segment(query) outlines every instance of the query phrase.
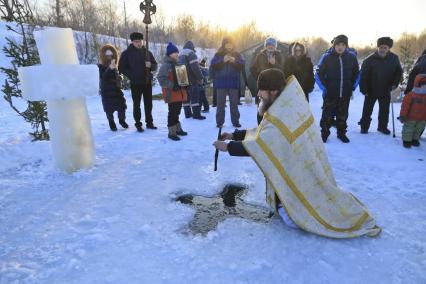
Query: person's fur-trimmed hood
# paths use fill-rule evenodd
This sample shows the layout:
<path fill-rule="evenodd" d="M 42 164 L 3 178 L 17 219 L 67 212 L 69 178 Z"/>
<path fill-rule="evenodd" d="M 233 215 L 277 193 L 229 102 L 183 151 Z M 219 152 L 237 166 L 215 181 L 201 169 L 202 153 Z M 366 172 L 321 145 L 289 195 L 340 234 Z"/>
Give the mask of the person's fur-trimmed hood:
<path fill-rule="evenodd" d="M 100 50 L 100 63 L 104 65 L 108 65 L 109 63 L 105 55 L 106 51 L 109 50 L 113 53 L 113 57 L 116 61 L 117 66 L 118 64 L 119 58 L 117 49 L 113 46 L 109 44 L 105 44 L 107 45 L 102 46 Z"/>

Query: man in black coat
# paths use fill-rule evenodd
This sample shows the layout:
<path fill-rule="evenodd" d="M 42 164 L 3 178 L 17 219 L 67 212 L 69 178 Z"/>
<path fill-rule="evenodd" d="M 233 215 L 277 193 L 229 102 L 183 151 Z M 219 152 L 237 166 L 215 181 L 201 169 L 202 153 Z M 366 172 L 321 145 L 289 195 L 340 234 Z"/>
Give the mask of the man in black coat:
<path fill-rule="evenodd" d="M 153 125 L 152 110 L 152 72 L 156 70 L 158 66 L 153 54 L 149 51 L 149 59 L 146 58 L 146 49 L 143 43 L 143 34 L 135 32 L 129 36 L 132 42 L 126 50 L 121 55 L 121 59 L 119 62 L 119 71 L 126 76 L 130 80 L 133 105 L 133 114 L 136 128 L 140 132 L 144 132 L 141 121 L 141 110 L 140 105 L 143 93 L 145 117 L 146 124 L 148 129 L 158 129 Z"/>
<path fill-rule="evenodd" d="M 382 37 L 377 40 L 377 51 L 365 59 L 362 65 L 361 72 L 360 89 L 361 93 L 365 95 L 362 118 L 359 123 L 361 127 L 361 133 L 366 134 L 370 126 L 371 117 L 376 101 L 379 101 L 378 131 L 386 135 L 390 135 L 390 131 L 388 128 L 389 114 L 391 95 L 391 91 L 395 89 L 400 83 L 402 74 L 402 68 L 398 56 L 390 51 L 393 45 L 393 40 L 388 37 Z"/>
<path fill-rule="evenodd" d="M 420 74 L 425 74 L 426 72 L 426 48 L 423 52 L 421 57 L 419 57 L 415 64 L 415 65 L 411 71 L 410 72 L 406 88 L 404 92 L 406 94 L 410 93 L 412 90 L 414 86 L 414 81 L 417 75 Z"/>
<path fill-rule="evenodd" d="M 290 75 L 294 75 L 298 81 L 302 88 L 305 94 L 307 101 L 309 101 L 309 94 L 313 91 L 315 83 L 314 75 L 313 70 L 313 65 L 310 57 L 308 57 L 305 51 L 305 46 L 297 42 L 290 45 L 290 56 L 288 56 L 284 63 L 284 74 L 287 79 Z"/>
<path fill-rule="evenodd" d="M 355 88 L 359 72 L 359 68 L 357 59 L 355 55 L 349 52 L 348 48 L 348 38 L 344 35 L 339 35 L 333 39 L 333 51 L 324 60 L 318 70 L 318 75 L 319 79 L 324 86 L 326 94 L 324 99 L 322 116 L 320 124 L 321 128 L 322 139 L 325 144 L 330 134 L 330 130 L 332 122 L 333 111 L 336 110 L 336 119 L 337 137 L 344 143 L 349 143 L 350 141 L 346 135 L 348 114 L 350 99 Z"/>

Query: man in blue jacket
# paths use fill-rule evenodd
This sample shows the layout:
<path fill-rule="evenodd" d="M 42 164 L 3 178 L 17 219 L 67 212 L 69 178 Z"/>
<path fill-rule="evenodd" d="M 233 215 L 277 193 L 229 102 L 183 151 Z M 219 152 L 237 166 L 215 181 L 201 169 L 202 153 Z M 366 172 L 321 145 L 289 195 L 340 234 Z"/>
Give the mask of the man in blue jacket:
<path fill-rule="evenodd" d="M 240 75 L 245 62 L 241 55 L 235 51 L 235 46 L 233 41 L 229 38 L 225 38 L 222 43 L 221 47 L 215 55 L 211 62 L 211 66 L 214 71 L 214 85 L 217 90 L 217 102 L 216 123 L 219 128 L 223 126 L 225 118 L 225 110 L 226 98 L 229 94 L 231 117 L 232 125 L 237 128 L 241 126 L 239 122 L 240 114 L 238 109 L 240 82 Z"/>
<path fill-rule="evenodd" d="M 321 128 L 322 139 L 325 144 L 330 134 L 333 110 L 336 110 L 336 119 L 337 137 L 344 143 L 349 143 L 350 141 L 346 135 L 348 113 L 350 100 L 353 91 L 356 87 L 359 72 L 359 68 L 357 58 L 347 49 L 348 45 L 348 38 L 344 35 L 338 35 L 333 41 L 333 50 L 330 55 L 324 58 L 322 63 L 319 67 L 317 72 L 319 80 L 325 89 L 325 95 L 322 116 L 320 124 Z"/>
<path fill-rule="evenodd" d="M 200 88 L 203 84 L 203 76 L 199 64 L 194 45 L 192 41 L 187 41 L 184 46 L 182 51 L 179 55 L 179 63 L 186 65 L 189 82 L 190 83 L 188 95 L 188 101 L 183 103 L 184 110 L 186 119 L 191 117 L 195 119 L 202 120 L 206 118 L 201 115 L 200 94 Z"/>

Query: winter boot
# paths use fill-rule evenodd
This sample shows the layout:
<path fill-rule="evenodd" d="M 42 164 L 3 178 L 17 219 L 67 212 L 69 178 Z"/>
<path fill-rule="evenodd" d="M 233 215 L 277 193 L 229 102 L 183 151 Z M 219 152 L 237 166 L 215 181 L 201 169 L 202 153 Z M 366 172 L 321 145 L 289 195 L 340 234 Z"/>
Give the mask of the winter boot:
<path fill-rule="evenodd" d="M 150 123 L 146 125 L 147 130 L 148 129 L 155 130 L 157 129 L 156 125 L 155 127 L 153 123 Z"/>
<path fill-rule="evenodd" d="M 345 133 L 338 133 L 337 137 L 344 143 L 349 143 L 350 141 L 348 137 L 347 137 Z"/>
<path fill-rule="evenodd" d="M 120 120 L 119 123 L 123 128 L 127 129 L 129 126 L 124 120 Z"/>
<path fill-rule="evenodd" d="M 419 147 L 420 146 L 420 142 L 417 140 L 412 140 L 411 143 L 412 146 Z"/>
<path fill-rule="evenodd" d="M 183 130 L 181 126 L 181 125 L 180 121 L 176 126 L 176 134 L 179 136 L 185 136 L 189 134 Z"/>
<path fill-rule="evenodd" d="M 144 132 L 144 130 L 142 126 L 143 125 L 135 125 L 138 132 Z"/>
<path fill-rule="evenodd" d="M 110 131 L 117 131 L 117 127 L 114 121 L 115 120 L 108 120 L 110 129 L 112 130 Z"/>
<path fill-rule="evenodd" d="M 361 127 L 361 129 L 360 133 L 363 134 L 368 134 L 368 129 L 364 128 Z"/>
<path fill-rule="evenodd" d="M 385 127 L 386 128 L 378 128 L 377 130 L 382 133 L 386 135 L 388 135 L 392 132 L 390 130 Z"/>
<path fill-rule="evenodd" d="M 206 117 L 201 115 L 201 108 L 200 106 L 196 106 L 194 107 L 193 108 L 193 119 L 202 120 L 206 119 Z"/>
<path fill-rule="evenodd" d="M 410 141 L 403 141 L 403 146 L 406 148 L 411 148 L 412 144 L 412 142 Z"/>
<path fill-rule="evenodd" d="M 176 125 L 174 126 L 168 127 L 169 131 L 168 136 L 168 138 L 174 141 L 179 141 L 180 139 L 178 135 L 177 137 L 176 129 L 177 129 Z"/>
<path fill-rule="evenodd" d="M 190 106 L 184 106 L 185 119 L 186 118 L 191 118 L 193 116 L 192 111 Z"/>
<path fill-rule="evenodd" d="M 323 142 L 326 143 L 328 138 L 330 134 L 330 132 L 328 131 L 322 131 L 321 133 L 321 137 Z"/>

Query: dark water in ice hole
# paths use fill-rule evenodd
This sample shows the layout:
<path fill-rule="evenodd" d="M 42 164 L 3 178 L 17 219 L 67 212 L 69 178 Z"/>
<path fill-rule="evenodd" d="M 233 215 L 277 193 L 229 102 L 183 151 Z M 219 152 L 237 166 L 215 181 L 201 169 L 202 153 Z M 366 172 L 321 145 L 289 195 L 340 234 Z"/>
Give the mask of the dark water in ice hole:
<path fill-rule="evenodd" d="M 228 218 L 233 218 L 238 217 L 256 222 L 267 223 L 273 215 L 269 209 L 259 206 L 248 204 L 243 201 L 242 196 L 246 191 L 248 187 L 237 184 L 227 184 L 220 194 L 210 197 L 201 196 L 190 194 L 182 195 L 176 198 L 176 201 L 192 207 L 196 210 L 193 220 L 188 224 L 188 228 L 191 233 L 204 235 L 211 231 L 216 229 L 218 224 Z"/>

